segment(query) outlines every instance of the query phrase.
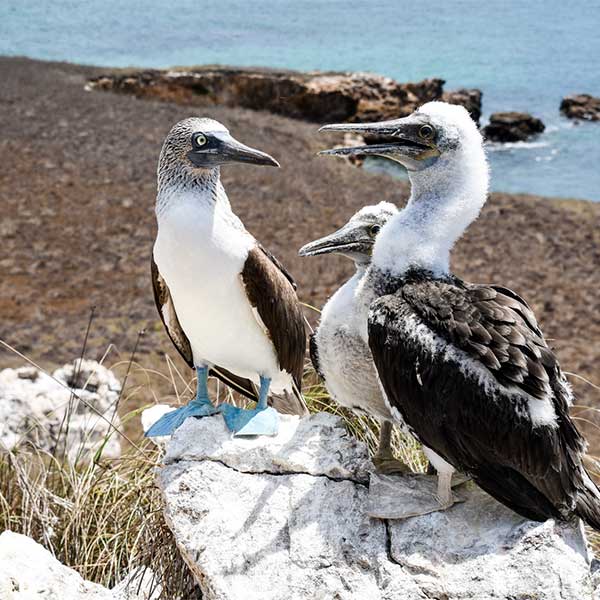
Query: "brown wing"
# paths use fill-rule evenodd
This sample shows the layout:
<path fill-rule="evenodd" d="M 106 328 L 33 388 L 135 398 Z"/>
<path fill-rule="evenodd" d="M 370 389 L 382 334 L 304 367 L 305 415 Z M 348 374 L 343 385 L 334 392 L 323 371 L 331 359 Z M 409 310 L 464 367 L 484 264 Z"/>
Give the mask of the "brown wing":
<path fill-rule="evenodd" d="M 297 285 L 293 277 L 276 257 L 267 249 L 261 244 L 257 242 L 257 244 L 260 249 L 273 263 L 281 272 L 290 283 L 295 291 L 297 289 Z"/>
<path fill-rule="evenodd" d="M 306 344 L 303 313 L 295 291 L 288 275 L 281 268 L 278 262 L 259 245 L 250 250 L 241 275 L 249 301 L 257 311 L 268 332 L 278 358 L 280 368 L 291 374 L 298 390 L 301 390 L 301 383 Z"/>
<path fill-rule="evenodd" d="M 162 277 L 152 256 L 151 261 L 151 272 L 155 303 L 161 319 L 169 337 L 181 356 L 190 368 L 194 368 L 193 354 L 189 340 L 180 325 L 170 293 L 168 286 Z M 252 400 L 257 401 L 258 397 L 254 386 L 250 380 L 238 376 L 219 366 L 213 366 L 209 372 L 209 376 L 214 376 L 233 389 Z"/>

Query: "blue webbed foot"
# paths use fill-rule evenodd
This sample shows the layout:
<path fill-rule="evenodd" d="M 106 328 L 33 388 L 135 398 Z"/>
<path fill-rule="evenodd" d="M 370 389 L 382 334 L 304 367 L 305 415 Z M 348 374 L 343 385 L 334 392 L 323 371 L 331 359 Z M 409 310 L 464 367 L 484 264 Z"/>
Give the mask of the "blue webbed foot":
<path fill-rule="evenodd" d="M 252 436 L 256 435 L 275 436 L 279 430 L 279 416 L 276 410 L 267 406 L 267 399 L 270 383 L 270 379 L 260 376 L 260 385 L 259 400 L 255 409 L 244 409 L 226 404 L 220 406 L 225 422 L 230 431 L 233 431 L 235 437 L 242 436 Z"/>
<path fill-rule="evenodd" d="M 244 409 L 229 405 L 221 405 L 221 411 L 228 429 L 233 432 L 235 437 L 242 436 L 252 436 L 256 435 L 275 436 L 279 430 L 279 416 L 276 410 L 271 407 L 251 409 Z"/>
<path fill-rule="evenodd" d="M 211 403 L 208 397 L 207 381 L 208 373 L 208 367 L 196 367 L 197 373 L 197 387 L 196 398 L 184 406 L 174 410 L 164 415 L 145 432 L 145 437 L 153 437 L 171 435 L 175 430 L 179 428 L 188 417 L 203 417 L 216 414 L 221 411 Z"/>
<path fill-rule="evenodd" d="M 203 417 L 213 415 L 218 413 L 219 409 L 213 406 L 208 399 L 202 400 L 195 399 L 186 405 L 176 409 L 164 415 L 145 432 L 146 437 L 166 436 L 173 434 L 175 430 L 179 428 L 188 417 Z"/>

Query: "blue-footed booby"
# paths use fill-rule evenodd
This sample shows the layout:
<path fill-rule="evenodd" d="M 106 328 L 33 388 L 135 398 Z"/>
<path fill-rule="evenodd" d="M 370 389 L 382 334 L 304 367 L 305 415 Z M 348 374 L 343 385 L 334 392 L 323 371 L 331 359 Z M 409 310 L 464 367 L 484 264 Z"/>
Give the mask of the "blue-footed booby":
<path fill-rule="evenodd" d="M 337 403 L 356 413 L 373 417 L 380 422 L 380 436 L 378 450 L 372 460 L 380 473 L 405 473 L 409 467 L 394 457 L 391 447 L 391 437 L 394 418 L 386 404 L 378 381 L 370 350 L 361 335 L 361 324 L 359 320 L 363 315 L 356 301 L 356 293 L 370 263 L 373 246 L 377 235 L 386 222 L 397 212 L 396 206 L 388 202 L 380 203 L 362 208 L 341 228 L 335 232 L 305 245 L 299 251 L 300 256 L 318 256 L 331 253 L 342 255 L 354 261 L 356 269 L 354 275 L 339 288 L 323 307 L 318 328 L 310 337 L 310 356 L 315 370 L 323 380 L 330 395 Z"/>
<path fill-rule="evenodd" d="M 220 179 L 220 166 L 232 163 L 279 166 L 271 156 L 237 142 L 222 124 L 207 118 L 188 118 L 176 124 L 165 139 L 159 159 L 156 207 L 158 231 L 153 251 L 152 276 L 157 307 L 169 336 L 186 362 L 197 371 L 197 396 L 185 406 L 166 414 L 146 432 L 147 436 L 169 435 L 189 416 L 203 417 L 221 412 L 229 429 L 237 435 L 275 435 L 278 430 L 278 413 L 266 404 L 269 392 L 294 394 L 299 399 L 305 349 L 305 336 L 303 315 L 291 277 L 274 257 L 259 244 L 233 212 Z M 209 399 L 207 385 L 209 370 L 237 390 L 258 401 L 256 409 L 248 410 L 224 404 L 216 408 Z"/>
<path fill-rule="evenodd" d="M 406 118 L 371 124 L 347 124 L 327 126 L 323 129 L 382 135 L 386 141 L 376 145 L 326 151 L 330 154 L 372 154 L 393 159 L 407 167 L 412 189 L 407 207 L 389 220 L 376 240 L 371 264 L 363 280 L 364 330 L 391 412 L 399 414 L 422 443 L 438 455 L 437 471 L 454 467 L 471 476 L 488 493 L 524 517 L 535 520 L 551 518 L 569 520 L 576 516 L 600 530 L 600 492 L 583 466 L 586 445 L 569 414 L 573 393 L 528 304 L 517 293 L 500 286 L 467 283 L 449 272 L 450 250 L 487 201 L 488 169 L 481 134 L 464 108 L 433 101 Z M 449 497 L 449 477 L 439 480 L 440 500 Z"/>

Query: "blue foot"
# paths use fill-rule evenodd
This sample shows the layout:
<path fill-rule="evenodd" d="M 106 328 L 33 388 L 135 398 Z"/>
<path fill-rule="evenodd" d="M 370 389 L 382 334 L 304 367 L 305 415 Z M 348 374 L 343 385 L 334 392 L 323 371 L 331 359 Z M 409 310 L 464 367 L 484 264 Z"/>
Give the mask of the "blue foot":
<path fill-rule="evenodd" d="M 222 405 L 221 410 L 227 427 L 233 432 L 235 437 L 260 435 L 271 436 L 277 435 L 279 428 L 279 417 L 277 411 L 271 407 L 249 410 L 236 407 L 229 405 Z"/>
<path fill-rule="evenodd" d="M 198 378 L 196 398 L 184 406 L 170 412 L 164 415 L 145 432 L 145 437 L 151 437 L 164 436 L 173 434 L 175 430 L 179 428 L 188 417 L 203 417 L 216 414 L 221 411 L 213 405 L 208 398 L 207 381 L 208 369 L 205 367 L 196 367 Z"/>
<path fill-rule="evenodd" d="M 186 405 L 170 412 L 164 415 L 145 432 L 145 437 L 150 437 L 165 436 L 173 434 L 175 430 L 179 428 L 188 417 L 203 417 L 216 414 L 220 411 L 207 399 L 203 402 L 195 399 Z"/>
<path fill-rule="evenodd" d="M 230 431 L 234 432 L 234 437 L 260 435 L 273 436 L 277 435 L 279 428 L 279 416 L 276 410 L 267 406 L 267 399 L 270 382 L 270 379 L 261 377 L 261 383 L 258 403 L 256 409 L 244 409 L 226 404 L 220 406 L 225 422 Z"/>

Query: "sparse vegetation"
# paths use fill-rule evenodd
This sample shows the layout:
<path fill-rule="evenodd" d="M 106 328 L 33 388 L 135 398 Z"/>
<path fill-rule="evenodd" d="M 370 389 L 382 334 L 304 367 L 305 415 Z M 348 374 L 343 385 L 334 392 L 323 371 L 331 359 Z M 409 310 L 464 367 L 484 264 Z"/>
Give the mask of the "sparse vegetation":
<path fill-rule="evenodd" d="M 50 550 L 63 563 L 74 568 L 85 578 L 111 587 L 138 566 L 150 568 L 154 575 L 154 585 L 161 586 L 164 599 L 200 597 L 197 585 L 178 551 L 173 537 L 164 520 L 160 492 L 155 484 L 155 469 L 160 463 L 160 450 L 150 441 L 143 438 L 139 429 L 130 425 L 138 422 L 141 410 L 155 401 L 175 403 L 189 397 L 195 388 L 194 379 L 187 380 L 167 357 L 166 373 L 147 369 L 136 363 L 112 365 L 118 370 L 126 369 L 131 376 L 120 401 L 123 431 L 114 430 L 110 435 L 121 435 L 124 452 L 120 459 L 105 460 L 100 446 L 93 462 L 71 464 L 65 455 L 55 455 L 25 443 L 10 451 L 0 450 L 0 531 L 7 529 L 30 536 Z M 339 415 L 346 423 L 350 431 L 373 449 L 377 443 L 378 424 L 371 419 L 356 417 L 340 408 L 331 401 L 311 367 L 307 365 L 305 375 L 307 403 L 311 412 L 324 411 Z M 426 463 L 415 442 L 396 435 L 395 450 L 414 470 L 422 470 Z M 171 392 L 167 397 L 156 394 L 157 380 L 170 382 Z M 215 390 L 220 400 L 236 401 L 224 387 Z M 137 432 L 135 436 L 126 434 L 125 430 Z"/>

